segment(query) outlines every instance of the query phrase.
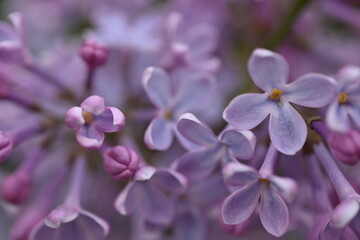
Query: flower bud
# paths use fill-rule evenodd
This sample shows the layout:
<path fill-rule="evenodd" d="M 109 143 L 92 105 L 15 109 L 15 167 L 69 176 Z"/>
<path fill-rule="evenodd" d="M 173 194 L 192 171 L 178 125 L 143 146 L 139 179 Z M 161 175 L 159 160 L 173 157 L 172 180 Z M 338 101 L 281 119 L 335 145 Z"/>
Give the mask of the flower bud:
<path fill-rule="evenodd" d="M 0 132 L 0 163 L 2 162 L 11 154 L 13 146 L 12 139 L 4 133 L 2 132 Z"/>
<path fill-rule="evenodd" d="M 106 46 L 93 40 L 86 40 L 81 47 L 80 51 L 80 55 L 90 68 L 93 68 L 105 64 L 108 58 L 108 50 Z"/>
<path fill-rule="evenodd" d="M 31 179 L 29 175 L 23 172 L 15 172 L 15 173 L 8 176 L 4 181 L 1 188 L 1 194 L 4 199 L 9 202 L 16 204 L 21 204 L 27 200 L 29 196 L 31 187 Z"/>
<path fill-rule="evenodd" d="M 136 152 L 130 149 L 123 146 L 114 146 L 116 147 L 109 148 L 105 151 L 103 155 L 104 159 L 103 165 L 106 172 L 111 175 L 113 179 L 118 180 L 125 180 L 130 178 L 134 176 L 135 172 L 139 169 L 139 157 Z"/>
<path fill-rule="evenodd" d="M 354 130 L 350 130 L 349 132 L 345 133 L 333 132 L 329 135 L 328 140 L 329 147 L 336 158 L 346 164 L 350 164 L 351 165 L 357 163 L 360 159 L 360 134 L 359 132 Z"/>

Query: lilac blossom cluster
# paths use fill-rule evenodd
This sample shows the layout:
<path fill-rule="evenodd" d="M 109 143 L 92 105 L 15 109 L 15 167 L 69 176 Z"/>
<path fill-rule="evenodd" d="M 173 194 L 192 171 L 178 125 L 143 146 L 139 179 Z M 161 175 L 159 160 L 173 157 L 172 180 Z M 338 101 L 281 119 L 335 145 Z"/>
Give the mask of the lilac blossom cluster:
<path fill-rule="evenodd" d="M 308 0 L 276 1 L 195 0 L 75 1 L 16 0 L 0 3 L 3 7 L 12 11 L 0 24 L 0 239 L 17 240 L 202 240 L 263 239 L 353 240 L 360 239 L 360 179 L 358 174 L 360 157 L 360 26 L 360 6 L 356 0 L 327 0 L 312 2 Z"/>

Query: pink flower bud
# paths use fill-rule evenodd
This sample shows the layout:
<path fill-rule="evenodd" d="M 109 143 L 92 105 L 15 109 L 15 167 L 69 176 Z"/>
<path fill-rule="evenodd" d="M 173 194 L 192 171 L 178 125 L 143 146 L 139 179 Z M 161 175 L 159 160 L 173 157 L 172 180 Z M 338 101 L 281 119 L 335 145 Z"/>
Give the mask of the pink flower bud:
<path fill-rule="evenodd" d="M 333 132 L 329 135 L 328 140 L 328 142 L 332 152 L 336 158 L 346 164 L 350 164 L 351 165 L 357 163 L 360 159 L 360 134 L 359 132 L 354 130 L 350 130 L 349 132 L 345 133 Z"/>
<path fill-rule="evenodd" d="M 0 162 L 2 162 L 11 154 L 13 146 L 12 139 L 4 133 L 2 132 L 0 132 Z"/>
<path fill-rule="evenodd" d="M 106 46 L 93 40 L 86 40 L 81 47 L 80 51 L 80 55 L 85 62 L 87 63 L 89 67 L 93 68 L 105 64 L 108 58 L 108 50 Z"/>
<path fill-rule="evenodd" d="M 29 196 L 31 187 L 31 179 L 29 175 L 23 172 L 15 172 L 15 173 L 8 176 L 4 181 L 1 188 L 1 194 L 4 199 L 9 202 L 16 204 L 21 204 L 27 200 Z"/>
<path fill-rule="evenodd" d="M 116 146 L 106 150 L 103 155 L 104 159 L 103 165 L 106 172 L 111 175 L 113 179 L 118 180 L 125 180 L 131 178 L 139 168 L 139 157 L 136 152 L 130 149 L 123 146 Z"/>

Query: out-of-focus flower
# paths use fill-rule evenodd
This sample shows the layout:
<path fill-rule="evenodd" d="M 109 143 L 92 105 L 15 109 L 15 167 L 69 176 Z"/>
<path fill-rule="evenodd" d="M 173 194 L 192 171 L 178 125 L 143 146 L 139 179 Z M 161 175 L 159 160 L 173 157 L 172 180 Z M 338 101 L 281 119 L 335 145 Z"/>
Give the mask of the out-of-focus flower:
<path fill-rule="evenodd" d="M 80 55 L 90 68 L 94 68 L 101 65 L 105 64 L 108 58 L 108 50 L 105 45 L 102 44 L 96 41 L 89 39 L 87 41 L 86 39 L 80 49 Z"/>

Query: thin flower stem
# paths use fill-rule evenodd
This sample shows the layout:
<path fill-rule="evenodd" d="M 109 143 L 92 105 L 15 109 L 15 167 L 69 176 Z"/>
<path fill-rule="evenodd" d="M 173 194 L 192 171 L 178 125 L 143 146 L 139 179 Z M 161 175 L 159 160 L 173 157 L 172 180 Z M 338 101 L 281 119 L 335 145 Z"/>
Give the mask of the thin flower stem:
<path fill-rule="evenodd" d="M 85 156 L 81 156 L 76 159 L 75 164 L 72 175 L 72 179 L 70 189 L 65 201 L 65 203 L 70 205 L 73 206 L 79 206 L 80 204 L 80 198 L 83 180 L 85 176 L 86 164 L 84 157 Z"/>
<path fill-rule="evenodd" d="M 9 131 L 9 135 L 12 139 L 14 145 L 20 144 L 22 142 L 35 135 L 36 134 L 41 132 L 44 128 L 44 127 L 41 123 L 37 122 L 36 122 L 26 126 Z"/>

